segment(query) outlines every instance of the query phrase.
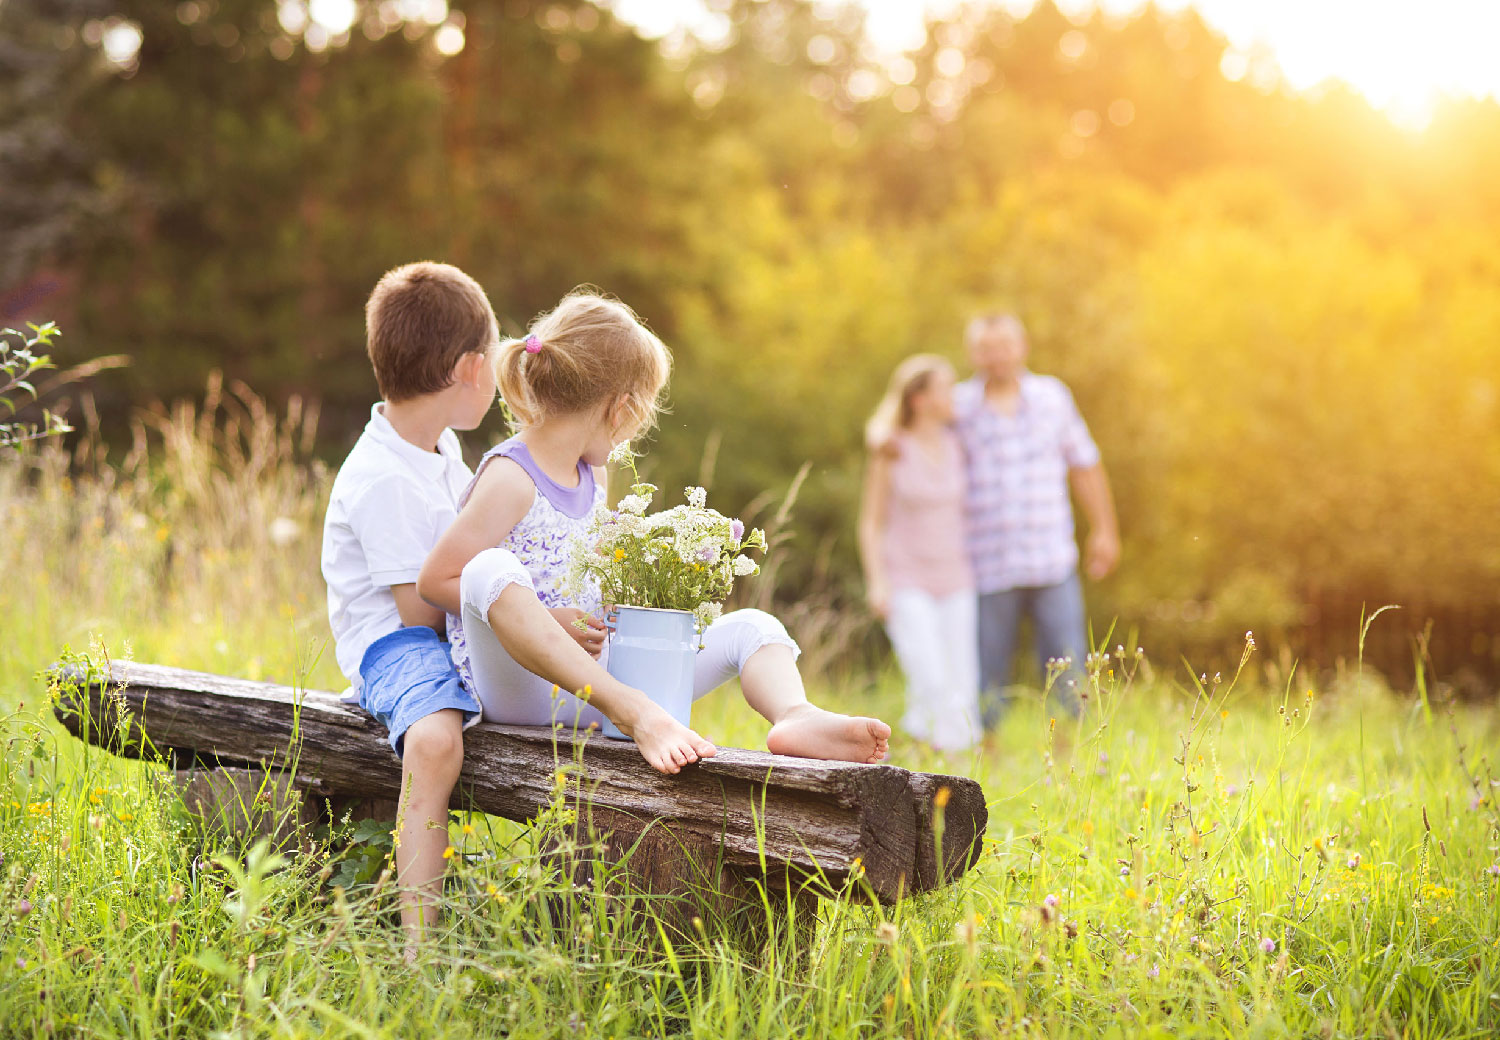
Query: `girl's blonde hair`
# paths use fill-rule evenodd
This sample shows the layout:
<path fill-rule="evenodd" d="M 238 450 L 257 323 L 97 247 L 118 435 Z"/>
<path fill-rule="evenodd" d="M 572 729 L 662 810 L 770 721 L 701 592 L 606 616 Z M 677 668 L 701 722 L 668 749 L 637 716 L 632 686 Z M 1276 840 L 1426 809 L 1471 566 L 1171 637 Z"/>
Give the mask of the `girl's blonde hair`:
<path fill-rule="evenodd" d="M 568 294 L 556 307 L 534 319 L 525 338 L 503 340 L 495 366 L 497 384 L 502 399 L 521 428 L 531 427 L 547 418 L 573 413 L 625 396 L 628 416 L 637 433 L 652 426 L 659 408 L 659 398 L 670 374 L 671 356 L 659 338 L 651 332 L 628 306 L 589 287 L 581 287 Z"/>
<path fill-rule="evenodd" d="M 913 398 L 930 386 L 933 376 L 940 372 L 953 373 L 953 366 L 945 357 L 933 354 L 918 354 L 907 358 L 898 364 L 891 377 L 887 389 L 867 423 L 865 431 L 867 447 L 874 451 L 886 450 L 896 433 L 909 427 L 913 419 Z"/>

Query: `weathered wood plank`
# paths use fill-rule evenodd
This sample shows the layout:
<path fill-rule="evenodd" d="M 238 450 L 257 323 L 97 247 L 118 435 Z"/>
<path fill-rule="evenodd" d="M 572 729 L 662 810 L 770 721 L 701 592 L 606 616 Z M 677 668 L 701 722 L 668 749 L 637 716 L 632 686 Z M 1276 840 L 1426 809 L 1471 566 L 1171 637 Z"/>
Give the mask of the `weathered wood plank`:
<path fill-rule="evenodd" d="M 558 772 L 599 830 L 632 835 L 660 820 L 685 847 L 717 849 L 732 870 L 786 870 L 820 878 L 835 891 L 857 870 L 877 898 L 888 901 L 945 884 L 963 873 L 977 858 L 987 816 L 981 787 L 969 778 L 916 773 L 898 767 L 813 761 L 729 748 L 673 777 L 658 773 L 645 764 L 632 744 L 589 734 L 484 723 L 465 733 L 465 762 L 454 804 L 524 821 L 553 803 Z M 354 797 L 397 798 L 401 768 L 376 721 L 332 694 L 131 662 L 112 662 L 109 681 L 80 682 L 77 673 L 61 686 L 56 714 L 74 734 L 123 754 L 139 754 L 147 736 L 155 748 L 183 749 L 231 763 L 280 765 L 319 779 L 324 791 Z M 933 809 L 940 790 L 947 790 L 941 814 Z"/>

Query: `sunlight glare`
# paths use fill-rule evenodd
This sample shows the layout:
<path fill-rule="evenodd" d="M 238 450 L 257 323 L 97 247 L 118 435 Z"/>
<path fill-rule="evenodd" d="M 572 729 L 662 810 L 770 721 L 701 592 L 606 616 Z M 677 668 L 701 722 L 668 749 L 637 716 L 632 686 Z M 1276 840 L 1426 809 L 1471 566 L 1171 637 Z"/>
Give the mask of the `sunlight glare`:
<path fill-rule="evenodd" d="M 1398 125 L 1419 130 L 1429 122 L 1440 96 L 1500 96 L 1500 63 L 1493 58 L 1494 42 L 1500 39 L 1500 4 L 1491 0 L 1190 0 L 1158 0 L 1157 7 L 1171 13 L 1195 6 L 1210 25 L 1229 39 L 1231 47 L 1220 67 L 1228 79 L 1240 79 L 1256 71 L 1255 51 L 1273 58 L 1287 84 L 1303 91 L 1334 79 L 1349 84 Z M 1140 10 L 1140 0 L 1101 0 L 1099 5 L 1107 14 L 1122 15 Z M 1060 8 L 1073 15 L 1094 5 L 1087 0 L 1061 0 Z"/>
<path fill-rule="evenodd" d="M 465 44 L 465 35 L 462 29 L 456 24 L 449 22 L 438 28 L 433 37 L 434 46 L 444 57 L 451 57 L 461 52 Z"/>
<path fill-rule="evenodd" d="M 305 4 L 297 0 L 284 0 L 278 5 L 277 18 L 282 29 L 289 34 L 294 36 L 301 35 L 308 26 L 308 16 Z"/>
<path fill-rule="evenodd" d="M 358 14 L 358 8 L 353 0 L 310 0 L 308 11 L 311 19 L 324 29 L 331 36 L 338 36 L 348 31 L 352 26 Z"/>
<path fill-rule="evenodd" d="M 104 53 L 109 62 L 118 67 L 124 68 L 133 65 L 143 41 L 143 35 L 140 28 L 135 22 L 122 20 L 111 24 L 102 34 L 101 45 Z"/>

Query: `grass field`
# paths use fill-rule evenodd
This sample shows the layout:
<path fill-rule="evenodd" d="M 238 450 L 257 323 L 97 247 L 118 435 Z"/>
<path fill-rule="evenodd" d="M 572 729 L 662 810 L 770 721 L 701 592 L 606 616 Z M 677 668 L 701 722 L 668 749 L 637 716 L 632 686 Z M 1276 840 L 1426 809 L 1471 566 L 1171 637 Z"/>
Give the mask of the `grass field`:
<path fill-rule="evenodd" d="M 0 464 L 0 738 L 6 743 L 0 795 L 0 1034 L 8 1036 L 812 1036 L 1494 1036 L 1500 1029 L 1500 788 L 1488 750 L 1500 746 L 1500 717 L 1494 708 L 1433 703 L 1423 690 L 1391 694 L 1375 677 L 1352 674 L 1318 684 L 1262 666 L 1255 650 L 1238 679 L 1143 667 L 1132 647 L 1094 662 L 1095 683 L 1083 721 L 1053 720 L 1035 698 L 1023 700 L 981 752 L 947 757 L 897 743 L 896 764 L 975 775 L 987 792 L 991 817 L 983 862 L 959 884 L 888 910 L 826 900 L 811 942 L 740 952 L 714 935 L 677 948 L 555 875 L 539 850 L 548 822 L 525 828 L 475 815 L 454 820 L 449 917 L 418 969 L 403 967 L 390 883 L 377 877 L 334 888 L 347 871 L 340 841 L 287 859 L 194 829 L 176 802 L 158 796 L 160 766 L 121 761 L 79 745 L 53 725 L 37 672 L 67 647 L 333 688 L 316 562 L 324 472 L 297 463 L 299 424 L 248 415 L 234 436 L 186 412 L 160 421 L 153 449 L 68 479 L 62 455 Z M 720 744 L 758 747 L 763 727 L 726 690 L 694 722 Z M 825 680 L 813 690 L 832 706 L 897 715 L 898 684 Z"/>

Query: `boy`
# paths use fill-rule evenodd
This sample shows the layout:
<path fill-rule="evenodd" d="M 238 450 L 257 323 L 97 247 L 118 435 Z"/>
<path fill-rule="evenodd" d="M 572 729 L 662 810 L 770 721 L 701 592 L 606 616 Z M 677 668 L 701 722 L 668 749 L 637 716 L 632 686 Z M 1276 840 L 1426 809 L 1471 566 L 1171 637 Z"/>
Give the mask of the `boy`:
<path fill-rule="evenodd" d="M 388 728 L 390 743 L 402 760 L 402 793 L 395 852 L 403 924 L 410 942 L 420 937 L 429 919 L 429 905 L 441 895 L 449 801 L 462 764 L 462 729 L 480 718 L 480 704 L 463 688 L 442 636 L 445 616 L 416 595 L 415 583 L 425 557 L 457 514 L 458 500 L 472 478 L 453 431 L 476 429 L 496 399 L 492 354 L 498 343 L 498 324 L 483 289 L 461 270 L 445 264 L 415 263 L 393 269 L 380 279 L 366 305 L 367 348 L 382 398 L 334 481 L 325 523 L 322 562 L 338 662 L 360 704 Z"/>

